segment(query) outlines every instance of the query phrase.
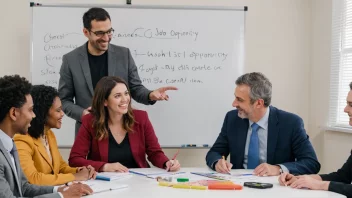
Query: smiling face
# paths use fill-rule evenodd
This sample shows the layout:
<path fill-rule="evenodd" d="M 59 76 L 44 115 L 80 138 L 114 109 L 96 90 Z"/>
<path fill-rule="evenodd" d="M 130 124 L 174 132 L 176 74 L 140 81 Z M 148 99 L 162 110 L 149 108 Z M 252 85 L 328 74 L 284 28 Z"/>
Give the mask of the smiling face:
<path fill-rule="evenodd" d="M 129 108 L 130 102 L 131 100 L 129 92 L 125 84 L 121 83 L 117 83 L 113 89 L 112 89 L 110 94 L 107 100 L 105 100 L 104 105 L 106 108 L 107 106 L 108 111 L 116 114 L 120 114 L 122 115 L 127 113 Z"/>
<path fill-rule="evenodd" d="M 100 55 L 104 53 L 104 52 L 108 50 L 108 47 L 112 37 L 112 34 L 109 35 L 109 31 L 111 33 L 112 28 L 110 19 L 106 19 L 105 21 L 99 21 L 95 20 L 91 21 L 91 29 L 89 30 L 85 28 L 83 30 L 84 35 L 88 38 L 88 46 L 89 52 L 93 55 Z"/>
<path fill-rule="evenodd" d="M 346 102 L 347 102 L 345 109 L 344 107 L 344 112 L 348 114 L 349 118 L 349 125 L 351 125 L 352 127 L 352 90 L 350 90 L 347 96 Z"/>
<path fill-rule="evenodd" d="M 238 85 L 235 90 L 235 99 L 233 102 L 232 106 L 236 108 L 238 111 L 238 116 L 243 119 L 246 118 L 250 119 L 253 117 L 254 109 L 253 104 L 251 104 L 251 100 L 249 95 L 250 89 L 251 88 L 247 85 Z"/>
<path fill-rule="evenodd" d="M 46 118 L 46 122 L 45 125 L 50 128 L 53 128 L 60 129 L 62 124 L 62 119 L 64 115 L 64 113 L 62 109 L 62 105 L 61 101 L 59 97 L 55 97 L 51 107 L 50 108 L 48 114 Z"/>
<path fill-rule="evenodd" d="M 10 116 L 14 123 L 13 128 L 16 133 L 25 134 L 27 134 L 28 129 L 32 120 L 35 116 L 35 115 L 33 111 L 33 102 L 32 98 L 30 94 L 29 94 L 27 95 L 26 96 L 26 101 L 21 108 L 14 108 L 14 107 L 10 109 Z"/>

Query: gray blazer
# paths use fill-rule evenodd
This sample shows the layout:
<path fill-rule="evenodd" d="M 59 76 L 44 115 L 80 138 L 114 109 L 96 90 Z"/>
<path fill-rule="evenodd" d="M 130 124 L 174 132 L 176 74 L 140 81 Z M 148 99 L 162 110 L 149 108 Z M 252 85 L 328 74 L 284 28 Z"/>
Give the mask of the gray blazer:
<path fill-rule="evenodd" d="M 9 154 L 0 140 L 0 197 L 3 198 L 26 197 L 50 198 L 60 198 L 60 195 L 57 193 L 53 193 L 53 186 L 40 186 L 29 184 L 26 177 L 23 173 L 20 164 L 17 152 L 15 145 L 14 144 L 14 149 L 16 149 L 14 156 L 15 161 L 17 170 L 14 170 Z M 15 175 L 15 171 L 17 172 L 18 178 Z"/>
<path fill-rule="evenodd" d="M 83 111 L 91 105 L 93 94 L 94 93 L 91 76 L 87 51 L 87 43 L 64 55 L 62 65 L 60 71 L 59 90 L 59 95 L 63 105 L 63 110 L 66 115 L 76 120 L 76 133 L 77 133 Z M 123 79 L 128 83 L 131 93 L 133 99 L 140 103 L 149 104 L 149 93 L 152 92 L 143 86 L 139 77 L 137 68 L 128 48 L 117 46 L 110 43 L 108 50 L 108 76 L 117 76 Z"/>

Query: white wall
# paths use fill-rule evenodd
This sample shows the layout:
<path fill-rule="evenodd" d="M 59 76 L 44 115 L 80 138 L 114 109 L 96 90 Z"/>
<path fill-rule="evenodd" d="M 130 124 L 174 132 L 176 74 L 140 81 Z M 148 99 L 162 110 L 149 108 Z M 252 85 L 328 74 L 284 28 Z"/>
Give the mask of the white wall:
<path fill-rule="evenodd" d="M 157 5 L 187 5 L 210 6 L 248 6 L 249 10 L 246 19 L 245 50 L 245 62 L 246 72 L 259 71 L 267 75 L 273 84 L 273 105 L 285 110 L 293 112 L 301 116 L 305 122 L 307 130 L 312 139 L 320 160 L 323 166 L 323 170 L 335 169 L 341 165 L 341 160 L 347 156 L 337 156 L 336 163 L 330 162 L 329 158 L 335 155 L 330 150 L 331 145 L 324 145 L 324 141 L 335 145 L 340 139 L 351 138 L 349 135 L 331 132 L 327 133 L 322 132 L 319 127 L 327 121 L 330 54 L 331 0 L 216 0 L 148 0 L 133 0 L 132 4 Z M 7 74 L 19 74 L 26 77 L 30 77 L 29 60 L 30 62 L 29 51 L 30 11 L 29 2 L 22 0 L 3 0 L 0 10 L 0 19 L 3 28 L 0 32 L 0 42 L 3 46 L 0 50 L 1 67 L 0 76 Z M 179 155 L 179 159 L 183 166 L 205 166 L 205 159 L 206 149 L 182 149 Z M 52 1 L 46 0 L 41 3 L 82 3 L 87 4 L 92 3 L 125 4 L 124 0 L 80 0 Z M 349 144 L 340 145 L 341 152 L 347 153 Z M 69 153 L 69 149 L 61 149 L 63 155 L 66 160 Z M 175 149 L 166 149 L 166 154 L 171 157 L 174 153 Z M 228 110 L 232 110 L 231 103 Z"/>
<path fill-rule="evenodd" d="M 332 4 L 331 0 L 312 0 L 312 11 L 311 18 L 312 24 L 311 31 L 311 58 L 310 77 L 309 81 L 310 87 L 310 110 L 309 117 L 310 121 L 308 126 L 313 144 L 316 150 L 319 150 L 319 160 L 323 166 L 321 172 L 325 172 L 332 169 L 327 167 L 331 166 L 331 163 L 326 164 L 326 156 L 324 150 L 324 139 L 325 133 L 321 128 L 328 120 L 329 91 L 330 65 L 331 30 Z"/>
<path fill-rule="evenodd" d="M 321 172 L 326 172 L 324 173 L 335 171 L 347 160 L 351 150 L 352 134 L 334 131 L 324 131 L 323 127 L 328 122 L 330 85 L 330 76 L 331 30 L 332 26 L 331 22 L 332 12 L 332 0 L 312 0 L 312 12 L 311 52 L 310 83 L 310 97 L 309 130 L 315 149 L 319 151 L 319 157 L 320 161 L 323 166 Z"/>
<path fill-rule="evenodd" d="M 23 0 L 17 1 L 5 0 L 0 7 L 0 23 L 2 27 L 0 33 L 0 42 L 2 46 L 0 50 L 0 61 L 1 59 L 0 76 L 8 74 L 17 74 L 21 75 L 25 77 L 29 77 L 29 59 L 30 49 L 29 45 L 30 31 L 30 15 L 29 2 Z"/>

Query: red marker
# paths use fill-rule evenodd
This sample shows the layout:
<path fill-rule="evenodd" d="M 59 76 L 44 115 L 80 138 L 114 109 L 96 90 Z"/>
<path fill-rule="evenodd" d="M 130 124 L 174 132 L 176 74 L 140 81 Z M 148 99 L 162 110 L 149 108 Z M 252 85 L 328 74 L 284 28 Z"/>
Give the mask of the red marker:
<path fill-rule="evenodd" d="M 175 160 L 178 154 L 180 149 L 179 148 L 173 157 L 172 160 Z"/>
<path fill-rule="evenodd" d="M 180 149 L 179 148 L 173 157 L 172 160 L 175 160 L 178 154 Z M 170 168 L 174 165 L 173 161 Z"/>

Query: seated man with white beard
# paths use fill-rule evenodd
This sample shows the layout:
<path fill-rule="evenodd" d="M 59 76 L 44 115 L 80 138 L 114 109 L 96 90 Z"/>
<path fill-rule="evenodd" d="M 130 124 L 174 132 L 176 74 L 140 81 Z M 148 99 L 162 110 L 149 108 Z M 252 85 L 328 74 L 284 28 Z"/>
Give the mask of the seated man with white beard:
<path fill-rule="evenodd" d="M 280 110 L 270 105 L 271 100 L 272 86 L 270 82 L 263 74 L 254 72 L 242 75 L 236 81 L 235 98 L 232 105 L 237 109 L 228 112 L 226 116 L 220 133 L 212 148 L 208 152 L 206 158 L 207 165 L 214 170 L 221 173 L 228 173 L 232 169 L 254 169 L 254 174 L 261 176 L 274 176 L 284 172 L 295 174 L 314 174 L 320 171 L 320 164 L 318 161 L 314 150 L 304 128 L 303 120 L 297 115 Z M 230 155 L 230 162 L 225 161 L 228 155 Z"/>

